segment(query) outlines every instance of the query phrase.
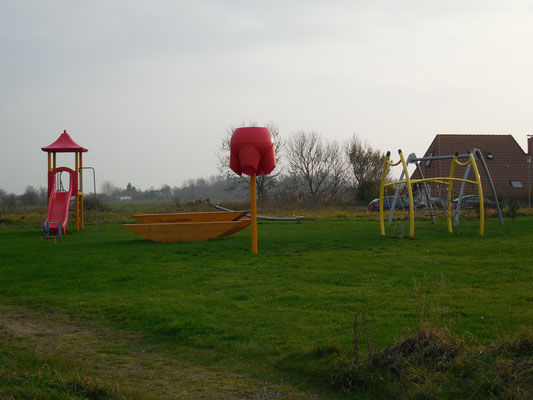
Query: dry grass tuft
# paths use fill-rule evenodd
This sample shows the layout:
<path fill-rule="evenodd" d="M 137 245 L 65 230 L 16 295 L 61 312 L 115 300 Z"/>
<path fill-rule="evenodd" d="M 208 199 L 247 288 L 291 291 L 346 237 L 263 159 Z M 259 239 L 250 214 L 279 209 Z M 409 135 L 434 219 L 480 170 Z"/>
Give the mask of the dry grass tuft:
<path fill-rule="evenodd" d="M 314 348 L 311 355 L 326 357 L 328 362 L 323 364 L 319 372 L 321 380 L 338 392 L 355 392 L 373 397 L 405 399 L 454 399 L 459 398 L 480 399 L 524 400 L 533 398 L 533 334 L 529 331 L 524 330 L 509 340 L 503 340 L 489 346 L 471 345 L 479 341 L 470 339 L 468 343 L 463 339 L 455 335 L 448 329 L 426 323 L 404 336 L 396 340 L 394 344 L 381 350 L 374 349 L 369 345 L 366 353 L 359 354 L 359 343 L 354 346 L 355 351 L 352 355 L 341 351 L 331 351 L 325 340 L 323 347 Z M 360 334 L 354 330 L 354 337 L 357 343 Z M 354 328 L 359 329 L 356 322 Z"/>

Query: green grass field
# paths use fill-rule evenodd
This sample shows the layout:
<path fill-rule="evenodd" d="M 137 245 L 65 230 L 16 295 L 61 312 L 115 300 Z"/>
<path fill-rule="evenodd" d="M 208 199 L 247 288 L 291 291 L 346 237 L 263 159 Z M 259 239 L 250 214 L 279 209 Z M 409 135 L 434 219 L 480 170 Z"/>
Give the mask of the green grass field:
<path fill-rule="evenodd" d="M 444 381 L 413 383 L 417 390 L 407 389 L 401 379 L 389 378 L 398 384 L 371 387 L 338 384 L 339 358 L 353 357 L 355 313 L 366 318 L 359 324 L 359 347 L 374 354 L 397 343 L 428 323 L 432 332 L 448 332 L 450 340 L 458 340 L 469 349 L 487 348 L 498 343 L 514 343 L 517 333 L 530 330 L 533 325 L 533 217 L 508 220 L 501 227 L 494 218 L 487 221 L 485 238 L 479 238 L 474 230 L 451 235 L 424 222 L 417 223 L 416 240 L 380 238 L 378 222 L 374 220 L 342 218 L 336 218 L 290 223 L 260 223 L 259 228 L 259 255 L 250 254 L 249 229 L 228 238 L 198 243 L 156 243 L 140 239 L 117 224 L 101 224 L 98 233 L 93 225 L 87 225 L 85 231 L 66 235 L 62 241 L 51 243 L 42 239 L 40 227 L 0 227 L 0 299 L 1 305 L 69 316 L 92 326 L 107 326 L 119 331 L 139 333 L 143 339 L 127 351 L 145 346 L 178 358 L 187 364 L 270 382 L 276 382 L 316 394 L 322 398 L 371 398 L 399 392 L 406 398 L 416 398 L 418 393 L 437 398 L 458 398 L 456 393 L 472 393 L 473 398 L 511 396 L 502 389 L 482 386 L 483 380 L 478 376 L 462 380 L 460 374 L 447 372 Z M 529 363 L 523 393 L 529 396 L 533 377 L 533 363 Z M 19 360 L 21 355 L 12 355 L 4 340 L 4 360 Z M 102 389 L 102 398 L 114 398 L 115 394 Z M 533 352 L 525 352 L 527 362 L 533 360 Z M 492 364 L 499 359 L 495 356 L 483 362 Z M 9 386 L 0 390 L 12 395 Z"/>

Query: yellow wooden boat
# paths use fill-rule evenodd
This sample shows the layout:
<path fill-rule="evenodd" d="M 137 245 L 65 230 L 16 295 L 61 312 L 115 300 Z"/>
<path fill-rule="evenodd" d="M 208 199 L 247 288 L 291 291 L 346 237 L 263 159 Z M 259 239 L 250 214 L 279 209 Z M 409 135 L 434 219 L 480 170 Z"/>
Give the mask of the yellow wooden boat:
<path fill-rule="evenodd" d="M 219 237 L 227 236 L 235 233 L 247 227 L 250 223 L 250 219 L 240 219 L 248 213 L 247 211 L 226 211 L 222 212 L 206 212 L 184 213 L 152 214 L 140 214 L 133 217 L 142 224 L 125 224 L 124 226 L 133 233 L 150 240 L 164 242 L 174 242 L 203 241 Z"/>
<path fill-rule="evenodd" d="M 124 224 L 125 228 L 142 237 L 153 241 L 162 242 L 179 242 L 202 241 L 230 235 L 243 229 L 249 225 L 252 220 L 246 219 L 245 220 L 231 221 L 199 222 L 169 223 Z"/>
<path fill-rule="evenodd" d="M 224 211 L 222 212 L 204 212 L 182 213 L 147 214 L 141 214 L 132 216 L 141 223 L 167 223 L 200 222 L 232 221 L 239 220 L 250 211 Z"/>

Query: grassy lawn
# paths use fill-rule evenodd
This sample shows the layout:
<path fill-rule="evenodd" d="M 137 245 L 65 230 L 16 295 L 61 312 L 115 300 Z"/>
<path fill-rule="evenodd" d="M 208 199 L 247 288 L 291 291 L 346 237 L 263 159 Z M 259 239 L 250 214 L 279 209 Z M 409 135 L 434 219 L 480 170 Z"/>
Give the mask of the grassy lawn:
<path fill-rule="evenodd" d="M 323 360 L 314 360 L 313 355 L 327 343 L 335 354 L 351 354 L 354 344 L 354 314 L 366 315 L 359 347 L 373 349 L 391 346 L 426 321 L 450 331 L 459 338 L 474 338 L 475 346 L 486 346 L 512 337 L 519 331 L 533 326 L 533 217 L 522 217 L 499 226 L 494 218 L 487 221 L 485 238 L 479 238 L 474 230 L 452 235 L 431 227 L 428 222 L 417 223 L 416 240 L 380 238 L 378 222 L 374 220 L 338 217 L 296 223 L 259 223 L 259 255 L 251 256 L 248 229 L 228 238 L 198 243 L 156 243 L 140 239 L 118 224 L 101 224 L 97 233 L 93 225 L 87 225 L 85 231 L 68 235 L 54 245 L 42 239 L 39 227 L 0 227 L 0 303 L 74 315 L 89 322 L 142 333 L 149 344 L 189 362 L 259 378 L 288 382 L 292 385 L 326 392 L 327 397 L 341 398 L 367 396 L 364 391 L 353 390 L 351 394 L 339 393 L 339 388 L 329 388 L 328 379 L 317 379 Z"/>

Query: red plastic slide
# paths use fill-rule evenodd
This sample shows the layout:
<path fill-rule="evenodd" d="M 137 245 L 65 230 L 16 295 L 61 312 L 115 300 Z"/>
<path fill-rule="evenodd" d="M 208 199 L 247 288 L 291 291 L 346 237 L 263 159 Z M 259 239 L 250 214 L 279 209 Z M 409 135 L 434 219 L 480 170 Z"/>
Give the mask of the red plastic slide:
<path fill-rule="evenodd" d="M 77 177 L 75 171 L 69 168 L 61 167 L 49 172 L 49 185 L 48 189 L 49 195 L 49 200 L 47 216 L 44 225 L 44 231 L 45 237 L 61 237 L 67 230 L 69 207 L 71 196 L 75 195 L 77 191 Z M 56 182 L 57 173 L 62 171 L 70 173 L 70 184 L 67 191 L 57 191 Z"/>

